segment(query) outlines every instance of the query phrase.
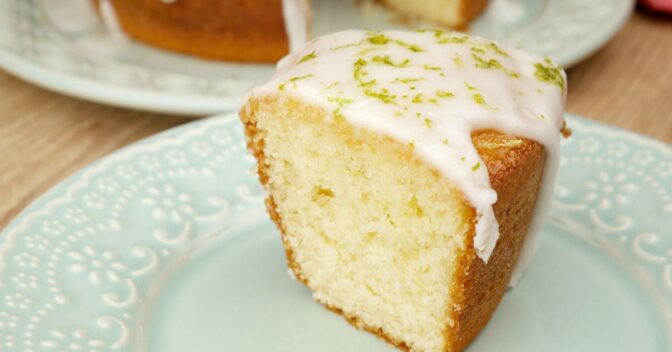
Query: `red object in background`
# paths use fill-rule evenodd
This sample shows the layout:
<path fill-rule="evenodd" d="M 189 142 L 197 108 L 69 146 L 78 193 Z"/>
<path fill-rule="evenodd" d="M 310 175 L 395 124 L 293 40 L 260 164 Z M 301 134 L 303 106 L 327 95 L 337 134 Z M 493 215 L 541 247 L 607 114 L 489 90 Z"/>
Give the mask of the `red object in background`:
<path fill-rule="evenodd" d="M 672 14 L 672 0 L 639 0 L 638 3 L 642 6 L 648 10 L 656 12 L 661 12 L 665 13 Z"/>

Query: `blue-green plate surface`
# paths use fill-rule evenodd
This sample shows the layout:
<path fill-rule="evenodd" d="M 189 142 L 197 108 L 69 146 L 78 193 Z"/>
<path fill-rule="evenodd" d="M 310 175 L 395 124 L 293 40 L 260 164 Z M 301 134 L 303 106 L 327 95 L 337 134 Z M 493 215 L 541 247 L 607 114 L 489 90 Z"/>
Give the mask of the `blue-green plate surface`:
<path fill-rule="evenodd" d="M 64 181 L 31 205 L 0 234 L 0 351 L 393 351 L 390 346 L 367 333 L 360 332 L 312 300 L 308 290 L 288 277 L 278 233 L 266 216 L 262 204 L 262 192 L 250 170 L 253 161 L 246 153 L 237 116 L 232 115 L 198 121 L 156 136 L 119 151 Z M 509 291 L 491 321 L 468 351 L 671 351 L 672 343 L 672 148 L 659 142 L 576 117 L 567 116 L 573 137 L 563 142 L 561 168 L 552 208 L 541 235 L 540 248 L 531 266 L 515 289 Z"/>

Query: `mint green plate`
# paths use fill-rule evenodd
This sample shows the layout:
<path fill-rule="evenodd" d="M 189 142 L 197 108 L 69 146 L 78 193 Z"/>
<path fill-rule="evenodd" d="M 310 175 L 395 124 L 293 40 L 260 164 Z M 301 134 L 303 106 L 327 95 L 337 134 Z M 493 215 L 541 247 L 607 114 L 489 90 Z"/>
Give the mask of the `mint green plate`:
<path fill-rule="evenodd" d="M 264 213 L 261 190 L 250 170 L 253 161 L 246 153 L 237 116 L 231 115 L 198 121 L 161 134 L 117 152 L 64 181 L 27 208 L 0 234 L 0 351 L 393 351 L 388 344 L 354 328 L 313 301 L 307 289 L 287 276 L 279 235 Z M 489 324 L 468 351 L 672 351 L 672 148 L 664 144 L 580 118 L 567 117 L 574 136 L 563 144 L 562 166 L 552 210 L 541 235 L 541 246 L 533 263 L 517 287 L 508 293 Z"/>

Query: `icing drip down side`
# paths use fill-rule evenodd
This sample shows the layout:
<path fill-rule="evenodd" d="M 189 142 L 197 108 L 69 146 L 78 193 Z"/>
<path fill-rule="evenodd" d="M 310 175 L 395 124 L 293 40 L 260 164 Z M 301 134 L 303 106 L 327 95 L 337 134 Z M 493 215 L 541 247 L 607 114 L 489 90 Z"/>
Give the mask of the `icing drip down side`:
<path fill-rule="evenodd" d="M 289 42 L 289 51 L 293 52 L 298 50 L 305 45 L 309 38 L 309 32 L 310 10 L 308 0 L 282 0 L 283 15 L 287 37 Z"/>
<path fill-rule="evenodd" d="M 315 39 L 301 50 L 287 56 L 279 64 L 275 75 L 268 83 L 252 91 L 252 95 L 283 93 L 297 96 L 330 111 L 332 119 L 345 119 L 352 124 L 390 137 L 411 147 L 417 155 L 434 167 L 462 191 L 477 213 L 474 244 L 478 257 L 487 262 L 497 242 L 499 231 L 492 206 L 498 199 L 490 184 L 488 173 L 471 140 L 472 131 L 490 129 L 534 140 L 545 146 L 549 160 L 545 173 L 544 185 L 551 185 L 555 174 L 560 133 L 562 127 L 566 80 L 564 72 L 548 59 L 505 47 L 486 39 L 449 32 L 437 31 L 402 32 L 343 31 Z M 550 198 L 541 196 L 540 215 L 544 212 Z"/>
<path fill-rule="evenodd" d="M 103 23 L 110 33 L 113 39 L 120 42 L 126 41 L 128 39 L 119 22 L 117 17 L 116 12 L 110 0 L 103 0 L 99 2 L 100 9 L 100 13 Z"/>

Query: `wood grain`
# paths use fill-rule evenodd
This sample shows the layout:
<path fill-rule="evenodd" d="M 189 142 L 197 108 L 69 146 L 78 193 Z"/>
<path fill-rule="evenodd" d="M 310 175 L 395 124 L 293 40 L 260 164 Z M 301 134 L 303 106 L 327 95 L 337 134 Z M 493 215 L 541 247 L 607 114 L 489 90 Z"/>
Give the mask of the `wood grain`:
<path fill-rule="evenodd" d="M 0 71 L 0 185 L 0 229 L 4 226 L 34 199 L 75 171 L 111 152 L 139 139 L 189 121 L 185 118 L 124 110 L 82 101 L 47 91 L 28 84 Z M 672 21 L 635 13 L 621 32 L 601 51 L 569 71 L 568 111 L 654 137 L 672 144 Z"/>
<path fill-rule="evenodd" d="M 75 171 L 125 145 L 144 137 L 188 121 L 187 119 L 118 109 L 81 101 L 57 94 L 32 86 L 0 72 L 0 119 L 0 190 L 2 197 L 0 204 L 0 229 L 35 198 Z"/>
<path fill-rule="evenodd" d="M 668 143 L 672 143 L 672 18 L 654 17 L 636 12 L 621 32 L 599 52 L 573 68 L 569 70 L 567 111 L 608 123 L 662 140 Z"/>

